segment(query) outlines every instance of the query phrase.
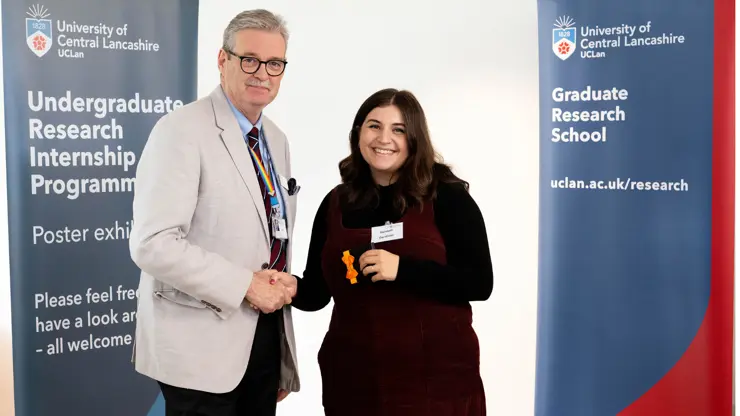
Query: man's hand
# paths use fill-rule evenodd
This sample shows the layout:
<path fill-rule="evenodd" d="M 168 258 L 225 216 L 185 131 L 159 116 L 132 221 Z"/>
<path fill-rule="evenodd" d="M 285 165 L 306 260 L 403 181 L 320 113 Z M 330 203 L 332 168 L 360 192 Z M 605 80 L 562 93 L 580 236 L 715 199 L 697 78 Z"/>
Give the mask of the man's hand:
<path fill-rule="evenodd" d="M 287 273 L 281 272 L 277 272 L 271 276 L 270 282 L 274 284 L 281 284 L 289 294 L 291 298 L 295 297 L 297 290 L 297 282 L 296 278 L 292 275 Z"/>
<path fill-rule="evenodd" d="M 264 270 L 259 272 L 255 272 L 250 286 L 244 298 L 256 309 L 258 309 L 265 313 L 273 313 L 292 301 L 292 297 L 289 291 L 282 284 L 276 281 L 274 284 L 269 283 L 271 279 L 277 272 L 274 270 Z"/>
<path fill-rule="evenodd" d="M 372 273 L 376 273 L 371 279 L 374 283 L 381 280 L 394 281 L 396 278 L 400 261 L 399 256 L 384 250 L 369 250 L 362 254 L 359 260 L 362 273 L 366 276 Z"/>

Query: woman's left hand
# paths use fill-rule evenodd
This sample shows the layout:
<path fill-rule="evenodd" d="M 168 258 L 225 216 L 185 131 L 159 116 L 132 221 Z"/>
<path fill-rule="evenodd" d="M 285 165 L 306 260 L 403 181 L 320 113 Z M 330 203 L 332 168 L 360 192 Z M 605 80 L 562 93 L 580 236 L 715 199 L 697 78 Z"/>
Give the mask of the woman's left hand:
<path fill-rule="evenodd" d="M 369 250 L 362 254 L 359 260 L 362 273 L 366 276 L 372 273 L 377 273 L 371 278 L 374 283 L 381 280 L 394 281 L 398 272 L 399 262 L 399 256 L 391 253 L 385 250 Z"/>

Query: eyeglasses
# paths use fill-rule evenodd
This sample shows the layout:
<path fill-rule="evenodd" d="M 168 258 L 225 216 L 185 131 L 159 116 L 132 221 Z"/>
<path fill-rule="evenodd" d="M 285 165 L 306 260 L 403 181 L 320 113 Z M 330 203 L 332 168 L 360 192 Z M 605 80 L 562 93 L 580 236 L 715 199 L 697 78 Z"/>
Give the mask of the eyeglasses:
<path fill-rule="evenodd" d="M 224 51 L 233 56 L 240 59 L 240 66 L 243 72 L 247 74 L 253 74 L 257 72 L 264 63 L 267 74 L 274 77 L 279 76 L 283 73 L 287 64 L 287 61 L 274 59 L 273 60 L 263 61 L 253 57 L 241 56 L 236 54 L 228 49 L 224 48 Z"/>

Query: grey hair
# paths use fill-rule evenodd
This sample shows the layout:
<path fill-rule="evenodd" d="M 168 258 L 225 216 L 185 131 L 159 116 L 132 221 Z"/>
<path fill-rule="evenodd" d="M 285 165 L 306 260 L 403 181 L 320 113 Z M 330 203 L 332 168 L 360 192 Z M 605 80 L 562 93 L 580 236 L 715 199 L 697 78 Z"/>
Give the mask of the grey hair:
<path fill-rule="evenodd" d="M 281 33 L 287 45 L 289 36 L 285 21 L 282 17 L 264 9 L 255 9 L 241 12 L 232 19 L 224 31 L 223 38 L 223 47 L 233 52 L 235 45 L 235 34 L 241 30 L 250 29 L 255 29 Z"/>

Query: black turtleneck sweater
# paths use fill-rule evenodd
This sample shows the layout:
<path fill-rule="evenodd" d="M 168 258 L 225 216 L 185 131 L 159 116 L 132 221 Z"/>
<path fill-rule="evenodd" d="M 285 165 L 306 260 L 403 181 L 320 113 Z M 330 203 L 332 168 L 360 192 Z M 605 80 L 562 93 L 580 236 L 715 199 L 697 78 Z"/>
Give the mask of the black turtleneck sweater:
<path fill-rule="evenodd" d="M 411 259 L 401 256 L 395 283 L 421 295 L 434 298 L 442 302 L 455 303 L 485 300 L 489 298 L 493 285 L 493 273 L 486 228 L 480 209 L 468 192 L 461 184 L 439 183 L 437 197 L 433 202 L 436 225 L 445 243 L 447 255 L 447 265 L 430 261 Z M 296 276 L 298 283 L 297 294 L 292 303 L 295 308 L 306 311 L 320 310 L 328 304 L 331 297 L 323 275 L 321 254 L 327 234 L 326 218 L 330 203 L 330 194 L 326 195 L 320 206 L 314 220 L 306 267 L 302 278 Z M 392 186 L 379 187 L 380 200 L 377 208 L 368 207 L 362 210 L 342 210 L 344 228 L 370 228 L 383 225 L 386 221 L 395 222 L 403 216 L 392 206 Z"/>

